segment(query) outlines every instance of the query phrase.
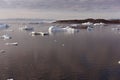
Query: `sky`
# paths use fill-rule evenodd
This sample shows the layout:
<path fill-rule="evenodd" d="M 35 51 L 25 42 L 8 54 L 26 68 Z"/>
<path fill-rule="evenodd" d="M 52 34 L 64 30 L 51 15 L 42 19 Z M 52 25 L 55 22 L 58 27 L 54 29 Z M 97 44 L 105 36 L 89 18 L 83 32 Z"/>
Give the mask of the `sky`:
<path fill-rule="evenodd" d="M 108 19 L 115 18 L 120 19 L 120 0 L 0 0 L 0 17 L 1 19 L 8 18 L 34 18 L 51 19 L 75 19 L 92 18 L 110 18 Z"/>

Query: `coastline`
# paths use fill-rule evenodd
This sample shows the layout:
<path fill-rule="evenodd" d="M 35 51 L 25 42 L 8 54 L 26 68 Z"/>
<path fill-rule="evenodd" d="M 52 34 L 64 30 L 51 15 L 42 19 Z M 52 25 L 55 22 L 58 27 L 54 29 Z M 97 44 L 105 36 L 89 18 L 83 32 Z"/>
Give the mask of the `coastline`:
<path fill-rule="evenodd" d="M 89 22 L 94 23 L 99 23 L 112 24 L 120 24 L 120 19 L 95 19 L 90 18 L 86 19 L 81 19 L 67 20 L 58 20 L 52 23 L 60 23 L 69 24 L 76 23 L 77 24 Z"/>

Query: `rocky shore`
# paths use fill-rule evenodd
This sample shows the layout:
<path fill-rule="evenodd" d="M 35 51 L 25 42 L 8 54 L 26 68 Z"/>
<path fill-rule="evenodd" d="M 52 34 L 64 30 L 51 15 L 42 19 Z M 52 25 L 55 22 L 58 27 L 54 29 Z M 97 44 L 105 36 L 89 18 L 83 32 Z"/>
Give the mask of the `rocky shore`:
<path fill-rule="evenodd" d="M 112 24 L 120 24 L 120 19 L 108 19 L 110 20 L 104 19 L 96 19 L 88 18 L 90 19 L 85 19 L 79 20 L 75 19 L 77 20 L 58 20 L 52 23 L 60 23 L 69 24 L 76 23 L 77 24 L 89 22 L 94 23 L 99 23 Z"/>

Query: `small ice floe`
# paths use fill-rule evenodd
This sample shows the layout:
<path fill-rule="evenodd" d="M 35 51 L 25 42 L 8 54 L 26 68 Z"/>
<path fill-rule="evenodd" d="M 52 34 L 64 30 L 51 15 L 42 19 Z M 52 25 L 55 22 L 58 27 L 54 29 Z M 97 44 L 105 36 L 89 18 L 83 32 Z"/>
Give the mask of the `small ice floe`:
<path fill-rule="evenodd" d="M 15 80 L 12 78 L 8 79 L 6 80 Z"/>
<path fill-rule="evenodd" d="M 95 28 L 92 27 L 87 27 L 87 31 L 91 31 Z"/>
<path fill-rule="evenodd" d="M 118 64 L 120 64 L 120 61 L 118 61 Z"/>
<path fill-rule="evenodd" d="M 94 24 L 90 22 L 85 22 L 87 23 L 83 23 L 80 25 L 90 26 Z"/>
<path fill-rule="evenodd" d="M 0 24 L 0 30 L 3 29 L 7 29 L 9 26 L 6 24 Z"/>
<path fill-rule="evenodd" d="M 41 36 L 45 36 L 50 34 L 47 32 L 40 32 Z"/>
<path fill-rule="evenodd" d="M 48 32 L 51 34 L 61 32 L 70 33 L 74 33 L 80 31 L 77 29 L 75 29 L 68 26 L 64 28 L 57 27 L 55 26 L 51 26 L 50 28 L 49 26 Z"/>
<path fill-rule="evenodd" d="M 80 31 L 77 29 L 72 28 L 68 26 L 64 28 L 63 29 L 68 33 L 74 33 Z"/>
<path fill-rule="evenodd" d="M 87 26 L 87 30 L 89 31 L 93 30 L 94 26 L 95 27 L 93 23 L 89 22 L 85 22 L 87 23 L 83 23 L 80 25 Z"/>
<path fill-rule="evenodd" d="M 106 24 L 99 22 L 101 23 L 95 23 L 92 25 L 97 26 L 104 26 Z"/>
<path fill-rule="evenodd" d="M 5 45 L 9 45 L 16 46 L 18 45 L 18 42 L 13 42 L 15 43 L 5 43 Z"/>
<path fill-rule="evenodd" d="M 3 50 L 0 50 L 0 53 L 5 53 L 7 51 Z"/>
<path fill-rule="evenodd" d="M 75 26 L 79 26 L 79 24 L 71 24 L 70 26 L 77 27 Z"/>
<path fill-rule="evenodd" d="M 10 39 L 12 39 L 12 37 L 7 34 L 0 36 L 0 38 L 5 40 Z"/>
<path fill-rule="evenodd" d="M 33 27 L 23 26 L 25 27 L 22 27 L 18 28 L 21 30 L 32 31 L 33 31 Z"/>
<path fill-rule="evenodd" d="M 118 61 L 118 64 L 120 64 L 120 61 Z"/>
<path fill-rule="evenodd" d="M 31 32 L 32 36 L 38 35 L 45 36 L 50 34 L 47 32 Z"/>
<path fill-rule="evenodd" d="M 56 26 L 52 26 L 50 27 L 49 27 L 48 31 L 49 33 L 54 32 L 62 32 L 66 31 L 62 28 Z"/>

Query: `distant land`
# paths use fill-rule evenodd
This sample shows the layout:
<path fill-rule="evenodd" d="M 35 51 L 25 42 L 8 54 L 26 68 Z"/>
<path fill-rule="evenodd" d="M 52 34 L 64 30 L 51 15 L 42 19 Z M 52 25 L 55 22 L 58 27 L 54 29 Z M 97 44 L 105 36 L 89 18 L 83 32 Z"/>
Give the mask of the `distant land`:
<path fill-rule="evenodd" d="M 48 22 L 51 23 L 55 23 L 68 24 L 77 24 L 89 22 L 94 23 L 99 23 L 112 24 L 120 24 L 120 19 L 95 19 L 91 18 L 85 19 L 73 19 L 69 20 L 71 19 L 67 20 L 62 20 L 48 19 L 41 19 L 37 18 L 39 19 L 35 18 L 36 19 L 30 18 L 10 18 L 6 19 L 0 19 L 0 21 L 11 21 L 24 22 L 28 22 L 33 23 L 31 22 L 35 23 L 33 22 L 38 23 L 44 23 Z"/>
<path fill-rule="evenodd" d="M 95 23 L 99 23 L 112 24 L 120 24 L 120 19 L 97 19 L 90 18 L 86 19 L 82 19 L 78 20 L 79 19 L 71 20 L 58 20 L 52 23 L 62 23 L 67 24 L 76 23 L 76 24 L 88 22 Z"/>

